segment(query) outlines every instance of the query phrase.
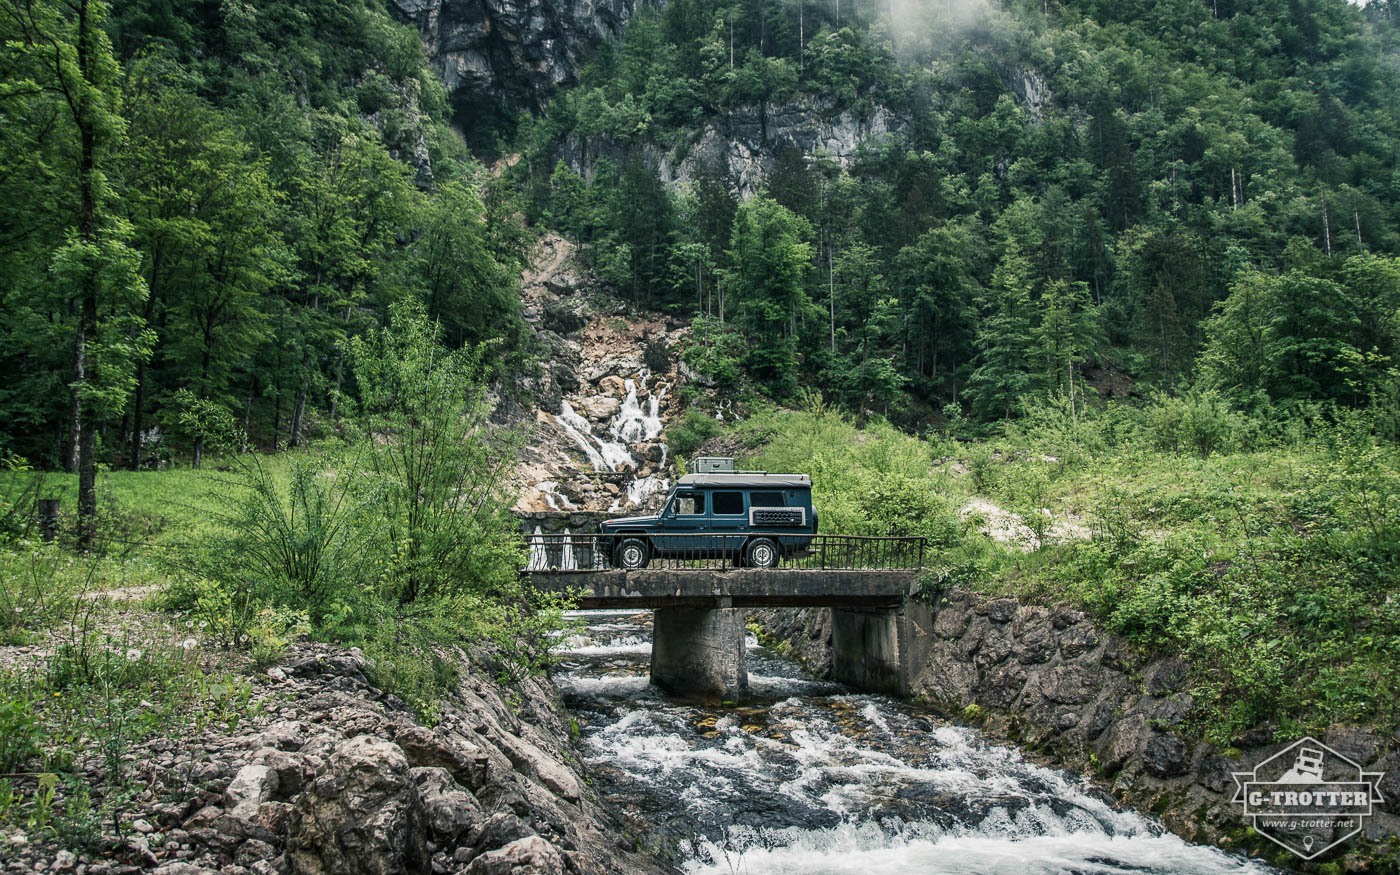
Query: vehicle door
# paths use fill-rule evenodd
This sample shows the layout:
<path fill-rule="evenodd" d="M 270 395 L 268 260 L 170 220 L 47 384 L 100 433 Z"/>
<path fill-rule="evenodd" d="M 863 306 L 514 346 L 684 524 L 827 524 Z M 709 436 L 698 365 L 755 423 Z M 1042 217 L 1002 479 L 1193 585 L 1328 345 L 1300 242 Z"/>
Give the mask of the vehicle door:
<path fill-rule="evenodd" d="M 705 493 L 699 490 L 683 490 L 676 493 L 663 511 L 658 526 L 659 535 L 655 539 L 656 548 L 661 553 L 679 558 L 685 558 L 702 550 L 701 534 L 707 530 L 709 517 Z"/>
<path fill-rule="evenodd" d="M 729 557 L 740 556 L 745 538 L 739 537 L 748 531 L 747 502 L 746 491 L 742 489 L 716 489 L 709 492 L 710 502 L 709 530 L 712 536 L 706 539 L 708 548 L 713 554 Z"/>

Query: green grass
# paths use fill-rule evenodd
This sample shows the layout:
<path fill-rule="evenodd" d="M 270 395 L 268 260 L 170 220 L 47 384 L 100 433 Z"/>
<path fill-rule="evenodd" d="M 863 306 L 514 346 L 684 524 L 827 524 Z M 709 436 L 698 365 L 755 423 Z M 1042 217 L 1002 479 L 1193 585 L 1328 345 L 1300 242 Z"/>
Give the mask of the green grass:
<path fill-rule="evenodd" d="M 1400 598 L 1400 452 L 1369 435 L 1362 420 L 1313 426 L 1307 435 L 1237 419 L 1229 451 L 1202 457 L 1191 443 L 1167 452 L 1155 433 L 1161 412 L 1120 406 L 1081 412 L 1072 420 L 1049 405 L 1000 437 L 965 442 L 911 437 L 877 421 L 861 426 L 829 410 L 765 411 L 734 428 L 751 449 L 747 466 L 812 473 L 814 496 L 825 532 L 926 534 L 933 539 L 928 583 L 935 586 L 959 585 L 1045 603 L 1065 601 L 1084 607 L 1099 624 L 1150 653 L 1181 653 L 1193 669 L 1194 725 L 1201 734 L 1225 744 L 1247 728 L 1272 719 L 1283 736 L 1319 730 L 1333 723 L 1400 724 Z M 1033 524 L 1042 543 L 997 541 L 979 532 L 976 517 L 960 520 L 959 510 L 979 496 Z M 1056 536 L 1051 519 L 1073 527 Z"/>

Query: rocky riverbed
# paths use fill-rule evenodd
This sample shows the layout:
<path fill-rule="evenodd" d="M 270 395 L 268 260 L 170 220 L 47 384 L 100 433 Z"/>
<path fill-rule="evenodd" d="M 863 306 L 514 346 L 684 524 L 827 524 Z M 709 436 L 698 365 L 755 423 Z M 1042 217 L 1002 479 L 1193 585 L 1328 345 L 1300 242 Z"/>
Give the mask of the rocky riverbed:
<path fill-rule="evenodd" d="M 1010 741 L 1048 763 L 1097 775 L 1116 798 L 1138 809 L 1157 813 L 1166 827 L 1188 841 L 1254 849 L 1291 866 L 1296 860 L 1249 830 L 1232 798 L 1236 787 L 1231 772 L 1248 771 L 1297 739 L 1280 739 L 1275 725 L 1259 725 L 1222 748 L 1193 733 L 1187 667 L 1174 656 L 1146 657 L 1124 641 L 1100 631 L 1082 612 L 1066 606 L 1050 607 L 956 590 L 940 595 L 933 606 L 930 653 L 912 684 L 916 699 L 957 720 L 973 724 L 992 737 Z M 1365 831 L 1325 860 L 1346 872 L 1396 872 L 1400 835 L 1400 735 L 1379 727 L 1333 726 L 1319 740 L 1372 772 L 1384 772 L 1379 788 L 1384 799 L 1366 823 Z M 763 611 L 758 619 L 768 635 L 820 677 L 829 676 L 832 663 L 831 610 L 825 609 Z"/>
<path fill-rule="evenodd" d="M 213 725 L 193 737 L 152 738 L 128 752 L 138 774 L 134 798 L 122 817 L 122 834 L 103 835 L 96 849 L 78 855 L 16 832 L 0 848 L 4 871 L 123 875 L 152 871 L 164 875 L 371 875 L 404 872 L 550 875 L 665 871 L 648 857 L 631 851 L 632 844 L 589 784 L 556 691 L 548 681 L 530 679 L 508 689 L 463 658 L 462 682 L 443 704 L 435 725 L 422 724 L 397 698 L 375 689 L 366 679 L 364 658 L 357 651 L 303 644 L 288 659 L 255 676 L 251 700 L 261 703 L 260 715 L 233 728 Z M 99 750 L 82 767 L 96 775 L 103 766 Z"/>

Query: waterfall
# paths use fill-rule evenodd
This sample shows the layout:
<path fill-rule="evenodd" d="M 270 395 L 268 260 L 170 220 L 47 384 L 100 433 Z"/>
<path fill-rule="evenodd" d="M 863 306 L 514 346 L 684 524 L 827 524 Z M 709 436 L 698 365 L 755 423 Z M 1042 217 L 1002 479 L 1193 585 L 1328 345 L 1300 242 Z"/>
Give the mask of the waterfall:
<path fill-rule="evenodd" d="M 561 404 L 561 412 L 555 418 L 570 436 L 584 451 L 595 471 L 602 471 L 605 467 L 610 470 L 614 470 L 584 434 L 591 432 L 588 422 L 576 412 L 566 399 Z"/>

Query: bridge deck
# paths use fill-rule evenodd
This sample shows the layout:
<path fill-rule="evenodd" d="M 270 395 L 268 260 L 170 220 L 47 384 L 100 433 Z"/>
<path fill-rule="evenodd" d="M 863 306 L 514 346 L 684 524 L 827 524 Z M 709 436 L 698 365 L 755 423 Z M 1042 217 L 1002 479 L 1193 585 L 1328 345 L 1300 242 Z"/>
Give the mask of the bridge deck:
<path fill-rule="evenodd" d="M 705 607 L 763 608 L 768 607 L 896 607 L 916 588 L 919 574 L 916 570 L 836 570 L 779 568 L 708 571 L 689 569 L 658 569 L 579 571 L 531 571 L 526 574 L 538 591 L 578 594 L 577 604 L 582 609 L 612 608 Z"/>

